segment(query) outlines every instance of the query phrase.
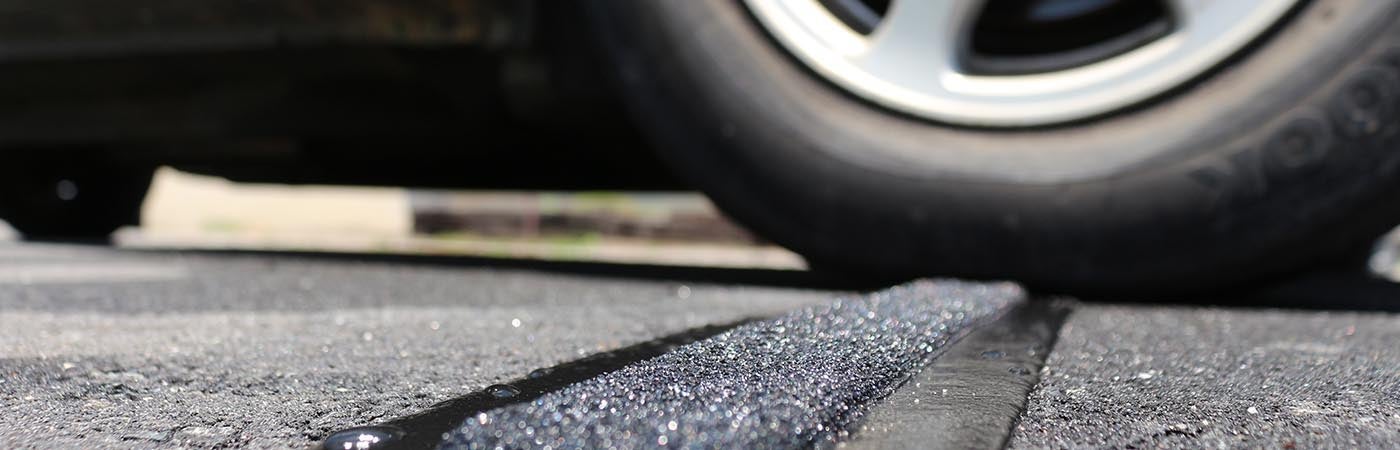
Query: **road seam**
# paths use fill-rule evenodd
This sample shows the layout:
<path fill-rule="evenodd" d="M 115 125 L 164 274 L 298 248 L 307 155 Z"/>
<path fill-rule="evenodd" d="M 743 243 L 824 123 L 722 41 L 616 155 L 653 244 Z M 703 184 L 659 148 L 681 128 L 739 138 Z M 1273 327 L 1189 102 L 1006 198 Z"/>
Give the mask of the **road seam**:
<path fill-rule="evenodd" d="M 1038 382 L 1041 370 L 1069 311 L 1068 302 L 1053 300 L 1036 300 L 1009 312 L 1003 317 L 971 333 L 930 363 L 892 394 L 873 406 L 843 447 L 849 449 L 936 449 L 1003 448 L 1025 409 L 1030 392 Z"/>
<path fill-rule="evenodd" d="M 922 367 L 968 333 L 993 321 L 1026 302 L 1025 290 L 1011 283 L 977 283 L 945 280 L 917 282 L 858 297 L 837 299 L 829 304 L 801 309 L 775 319 L 752 322 L 651 358 L 540 395 L 527 402 L 515 402 L 461 416 L 438 448 L 631 448 L 665 446 L 705 448 L 798 448 L 833 444 L 849 437 L 849 431 L 877 401 L 890 395 Z M 365 428 L 338 433 L 326 442 L 326 448 L 422 448 L 424 437 L 442 433 L 406 430 L 411 421 L 399 420 L 387 424 L 395 428 Z M 515 397 L 523 394 L 517 386 L 495 386 L 468 398 Z M 409 447 L 407 436 L 417 436 Z"/>

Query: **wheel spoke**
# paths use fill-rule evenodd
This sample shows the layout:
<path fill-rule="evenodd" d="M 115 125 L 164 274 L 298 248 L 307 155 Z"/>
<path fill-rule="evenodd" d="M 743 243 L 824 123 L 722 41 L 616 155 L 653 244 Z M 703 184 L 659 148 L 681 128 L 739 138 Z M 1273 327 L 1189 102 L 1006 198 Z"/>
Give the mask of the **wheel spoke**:
<path fill-rule="evenodd" d="M 858 58 L 857 64 L 874 74 L 893 79 L 935 81 L 940 74 L 956 69 L 956 60 L 967 41 L 964 37 L 969 33 L 984 0 L 896 0 L 891 5 L 883 20 L 872 35 L 866 52 Z"/>
<path fill-rule="evenodd" d="M 963 65 L 971 51 L 971 35 L 989 0 L 893 0 L 872 31 L 852 29 L 851 20 L 832 13 L 827 4 L 844 0 L 743 0 L 778 41 L 818 74 L 861 97 L 899 111 L 939 121 L 986 126 L 1017 126 L 1056 123 L 1084 118 L 1118 109 L 1161 93 L 1209 69 L 1257 38 L 1300 0 L 1166 0 L 1171 28 L 1148 41 L 1133 43 L 1136 47 L 1089 61 L 1076 61 L 1025 72 L 973 71 Z M 1058 50 L 1044 55 L 1048 58 L 1075 58 L 1078 53 Z M 1058 6 L 1092 6 L 1099 3 L 1066 2 Z M 1156 19 L 1143 26 L 1161 27 Z"/>

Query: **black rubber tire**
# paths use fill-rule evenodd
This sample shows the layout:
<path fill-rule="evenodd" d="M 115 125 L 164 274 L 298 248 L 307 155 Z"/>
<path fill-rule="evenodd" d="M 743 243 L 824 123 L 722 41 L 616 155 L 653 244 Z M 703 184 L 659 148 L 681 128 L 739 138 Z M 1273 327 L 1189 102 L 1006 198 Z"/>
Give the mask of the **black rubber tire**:
<path fill-rule="evenodd" d="M 1010 131 L 949 126 L 895 113 L 852 96 L 825 82 L 783 51 L 736 0 L 633 0 L 588 2 L 588 15 L 617 70 L 618 80 L 635 117 L 675 169 L 709 194 L 724 211 L 764 236 L 801 253 L 819 265 L 877 273 L 1019 279 L 1037 287 L 1073 292 L 1169 294 L 1245 284 L 1303 269 L 1365 245 L 1400 220 L 1400 120 L 1400 0 L 1318 0 L 1302 2 L 1280 25 L 1223 65 L 1183 87 L 1133 108 L 1070 124 Z"/>
<path fill-rule="evenodd" d="M 76 165 L 44 162 L 36 164 L 17 164 L 6 169 L 0 179 L 0 217 L 28 240 L 105 241 L 111 233 L 122 226 L 139 224 L 141 206 L 155 171 L 146 166 L 84 164 Z M 59 183 L 66 181 L 75 195 L 66 200 L 58 195 Z"/>

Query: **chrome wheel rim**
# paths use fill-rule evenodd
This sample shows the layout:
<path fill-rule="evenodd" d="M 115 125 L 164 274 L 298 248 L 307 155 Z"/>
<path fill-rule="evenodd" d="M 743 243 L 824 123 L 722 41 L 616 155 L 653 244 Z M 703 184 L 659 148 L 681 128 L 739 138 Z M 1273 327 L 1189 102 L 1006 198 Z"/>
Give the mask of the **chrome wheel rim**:
<path fill-rule="evenodd" d="M 847 91 L 891 109 L 935 121 L 966 125 L 1002 127 L 1047 125 L 1086 119 L 1126 107 L 1172 90 L 1226 60 L 1277 22 L 1299 0 L 1164 0 L 1164 10 L 1169 13 L 1169 26 L 1161 33 L 1124 51 L 1071 66 L 1017 73 L 979 73 L 969 62 L 972 36 L 990 0 L 894 0 L 866 34 L 830 6 L 839 3 L 850 4 L 861 0 L 744 0 L 756 18 L 781 45 L 818 74 Z"/>

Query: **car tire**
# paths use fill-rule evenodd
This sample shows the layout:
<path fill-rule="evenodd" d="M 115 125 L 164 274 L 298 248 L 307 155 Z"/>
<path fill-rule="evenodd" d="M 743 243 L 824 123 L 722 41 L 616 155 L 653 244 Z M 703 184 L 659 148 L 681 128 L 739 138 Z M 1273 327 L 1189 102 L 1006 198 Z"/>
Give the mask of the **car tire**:
<path fill-rule="evenodd" d="M 103 165 L 92 164 L 76 165 L 45 163 L 36 164 L 16 164 L 4 172 L 4 176 L 0 183 L 0 217 L 27 240 L 105 241 L 113 231 L 123 226 L 139 224 L 141 206 L 155 171 L 147 166 Z"/>
<path fill-rule="evenodd" d="M 1021 280 L 1039 288 L 1066 292 L 1165 295 L 1253 283 L 1306 269 L 1364 247 L 1400 220 L 1400 140 L 1400 1 L 1318 0 L 1301 3 L 1279 24 L 1219 66 L 1165 94 L 1107 114 L 1063 124 L 1005 129 L 951 125 L 898 113 L 840 90 L 784 51 L 739 1 L 638 0 L 588 3 L 588 14 L 614 67 L 627 104 L 665 159 L 725 212 L 762 235 L 807 257 L 815 266 L 884 275 L 940 275 Z"/>

